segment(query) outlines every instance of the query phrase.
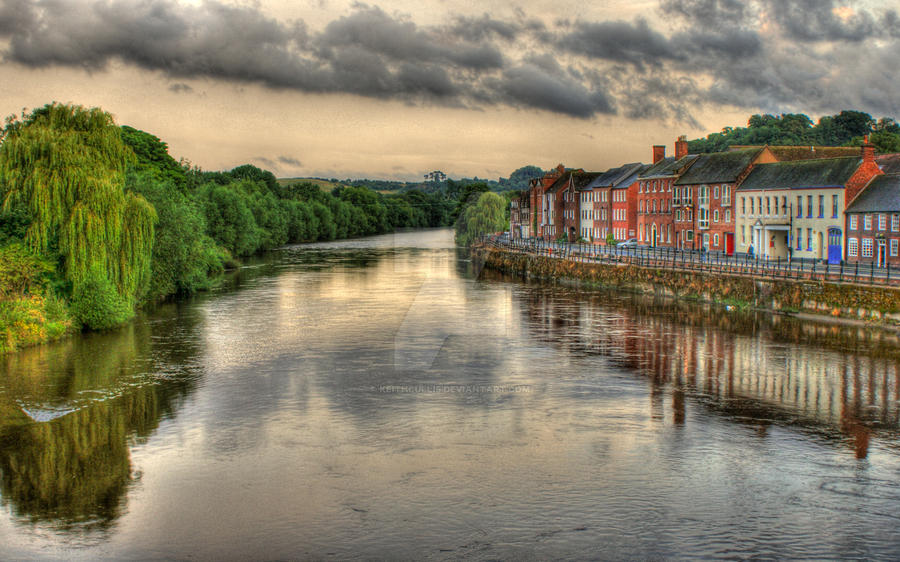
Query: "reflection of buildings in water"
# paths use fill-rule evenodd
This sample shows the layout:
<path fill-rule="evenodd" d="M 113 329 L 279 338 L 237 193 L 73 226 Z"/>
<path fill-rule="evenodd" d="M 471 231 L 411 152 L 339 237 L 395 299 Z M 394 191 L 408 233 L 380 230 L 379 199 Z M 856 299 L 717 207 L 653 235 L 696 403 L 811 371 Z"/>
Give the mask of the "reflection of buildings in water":
<path fill-rule="evenodd" d="M 897 352 L 890 335 L 883 341 L 868 330 L 811 324 L 790 319 L 739 313 L 729 314 L 711 306 L 668 303 L 664 306 L 654 305 L 650 299 L 582 294 L 557 287 L 522 291 L 525 302 L 523 312 L 530 328 L 540 340 L 562 346 L 570 352 L 598 354 L 608 357 L 613 363 L 650 378 L 650 417 L 662 421 L 666 392 L 672 392 L 672 421 L 681 425 L 685 419 L 685 391 L 703 394 L 702 402 L 736 419 L 776 420 L 813 427 L 828 434 L 839 433 L 850 439 L 858 457 L 866 457 L 870 436 L 881 430 L 896 431 L 900 422 L 900 381 Z M 860 352 L 852 352 L 860 341 L 864 343 Z"/>

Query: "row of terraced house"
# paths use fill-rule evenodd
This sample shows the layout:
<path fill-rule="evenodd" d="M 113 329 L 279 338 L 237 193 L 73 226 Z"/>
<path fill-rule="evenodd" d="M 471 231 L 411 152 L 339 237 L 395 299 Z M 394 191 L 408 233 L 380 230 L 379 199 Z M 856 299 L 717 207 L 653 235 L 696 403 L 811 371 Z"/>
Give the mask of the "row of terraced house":
<path fill-rule="evenodd" d="M 511 237 L 613 244 L 632 239 L 645 246 L 720 252 L 727 255 L 748 254 L 771 259 L 796 259 L 900 265 L 900 154 L 876 154 L 875 147 L 867 142 L 861 147 L 781 146 L 735 146 L 724 152 L 690 155 L 684 135 L 675 142 L 675 155 L 667 158 L 665 145 L 652 147 L 652 164 L 630 163 L 598 173 L 560 166 L 530 183 L 529 189 L 511 203 Z"/>

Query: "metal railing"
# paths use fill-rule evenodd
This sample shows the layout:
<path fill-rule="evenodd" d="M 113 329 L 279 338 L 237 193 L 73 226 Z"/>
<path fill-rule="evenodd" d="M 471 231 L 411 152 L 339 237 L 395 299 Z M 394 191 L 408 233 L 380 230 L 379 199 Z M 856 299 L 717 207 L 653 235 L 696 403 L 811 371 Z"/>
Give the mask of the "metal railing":
<path fill-rule="evenodd" d="M 567 243 L 550 241 L 538 238 L 514 239 L 493 235 L 481 239 L 484 245 L 506 250 L 584 263 L 614 264 L 687 271 L 696 271 L 742 275 L 768 279 L 818 280 L 833 282 L 889 286 L 900 286 L 900 271 L 889 264 L 883 267 L 858 262 L 833 264 L 817 260 L 803 259 L 768 258 L 743 254 L 729 256 L 722 252 L 710 252 L 699 250 L 686 250 L 668 247 L 626 246 L 619 245 L 611 246 L 586 243 Z"/>

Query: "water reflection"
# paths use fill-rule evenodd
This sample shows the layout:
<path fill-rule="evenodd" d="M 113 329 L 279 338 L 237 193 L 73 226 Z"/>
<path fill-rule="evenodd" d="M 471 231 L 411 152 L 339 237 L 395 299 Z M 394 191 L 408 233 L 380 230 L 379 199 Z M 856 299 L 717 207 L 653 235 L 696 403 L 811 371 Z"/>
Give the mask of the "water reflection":
<path fill-rule="evenodd" d="M 808 428 L 846 442 L 860 459 L 866 458 L 871 437 L 884 437 L 888 446 L 894 446 L 900 425 L 900 347 L 896 333 L 852 326 L 822 324 L 763 313 L 738 311 L 716 306 L 681 303 L 650 297 L 593 291 L 581 292 L 554 286 L 515 292 L 532 336 L 574 354 L 596 354 L 629 371 L 645 376 L 651 384 L 650 411 L 653 419 L 662 420 L 668 395 L 673 423 L 684 424 L 686 396 L 696 399 L 696 403 L 738 422 L 757 424 L 764 433 L 768 424 L 776 421 Z"/>
<path fill-rule="evenodd" d="M 7 357 L 0 386 L 0 494 L 8 512 L 0 514 L 0 558 L 64 557 L 245 559 L 348 558 L 450 559 L 740 557 L 804 558 L 885 557 L 900 549 L 896 532 L 900 450 L 897 446 L 897 348 L 896 335 L 607 292 L 528 284 L 473 270 L 470 262 L 459 260 L 448 231 L 286 248 L 236 272 L 211 294 L 155 311 L 122 332 L 78 339 Z"/>
<path fill-rule="evenodd" d="M 27 350 L 0 358 L 5 375 L 0 388 L 0 500 L 17 518 L 34 523 L 47 523 L 58 529 L 88 532 L 107 529 L 123 513 L 126 491 L 138 476 L 132 473 L 129 447 L 141 442 L 155 430 L 162 419 L 172 414 L 194 387 L 197 350 L 196 338 L 189 335 L 199 328 L 196 316 L 178 314 L 179 305 L 161 306 L 151 321 L 139 321 L 115 332 L 73 338 L 56 344 Z M 175 339 L 179 345 L 168 344 Z"/>

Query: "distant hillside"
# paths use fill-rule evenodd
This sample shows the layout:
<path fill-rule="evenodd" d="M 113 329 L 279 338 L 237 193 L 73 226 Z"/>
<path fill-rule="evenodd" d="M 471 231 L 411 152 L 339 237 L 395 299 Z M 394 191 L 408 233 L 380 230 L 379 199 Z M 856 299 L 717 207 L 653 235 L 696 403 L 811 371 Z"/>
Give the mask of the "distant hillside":
<path fill-rule="evenodd" d="M 294 183 L 309 182 L 319 186 L 322 190 L 329 191 L 335 187 L 342 186 L 364 187 L 383 193 L 405 192 L 411 190 L 417 190 L 429 193 L 441 191 L 457 191 L 468 185 L 476 183 L 485 183 L 490 190 L 500 192 L 512 190 L 522 190 L 527 189 L 529 180 L 543 175 L 544 171 L 537 166 L 529 165 L 513 171 L 508 178 L 499 178 L 495 180 L 475 177 L 471 178 L 450 179 L 445 176 L 440 180 L 427 179 L 420 182 L 408 182 L 372 179 L 349 179 L 340 180 L 336 178 L 278 178 L 278 183 L 283 186 Z"/>
<path fill-rule="evenodd" d="M 689 141 L 689 152 L 694 153 L 704 153 L 722 151 L 736 145 L 823 146 L 860 146 L 866 134 L 879 152 L 900 152 L 900 127 L 893 118 L 884 117 L 876 121 L 870 114 L 857 111 L 844 110 L 838 114 L 821 117 L 816 124 L 805 114 L 756 115 L 750 116 L 747 127 L 726 127 L 719 133 L 713 133 L 704 138 Z"/>

